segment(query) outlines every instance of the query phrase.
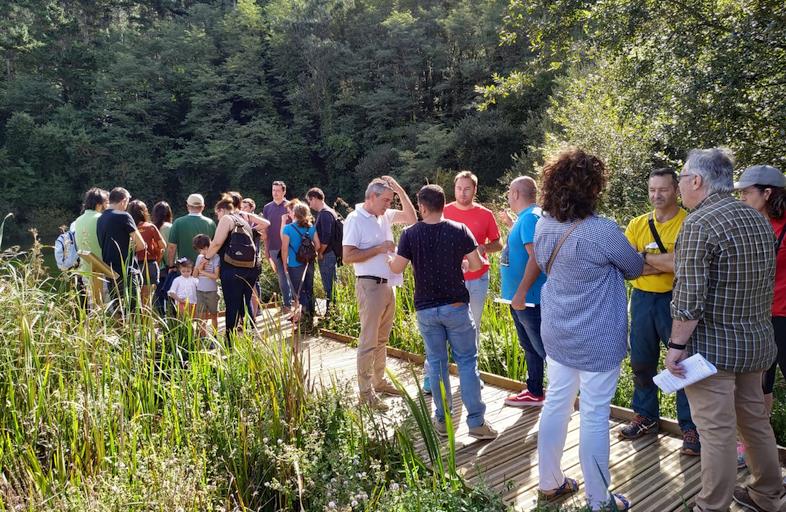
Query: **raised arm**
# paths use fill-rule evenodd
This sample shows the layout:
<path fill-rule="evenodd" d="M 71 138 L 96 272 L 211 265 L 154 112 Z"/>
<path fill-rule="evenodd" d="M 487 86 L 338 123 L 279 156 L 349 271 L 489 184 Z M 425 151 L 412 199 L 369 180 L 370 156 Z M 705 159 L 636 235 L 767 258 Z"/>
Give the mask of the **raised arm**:
<path fill-rule="evenodd" d="M 411 225 L 417 222 L 417 213 L 414 206 L 406 192 L 394 178 L 390 176 L 382 176 L 382 179 L 387 181 L 389 185 L 398 196 L 402 205 L 402 210 L 397 212 L 392 222 L 395 224 L 400 224 Z"/>

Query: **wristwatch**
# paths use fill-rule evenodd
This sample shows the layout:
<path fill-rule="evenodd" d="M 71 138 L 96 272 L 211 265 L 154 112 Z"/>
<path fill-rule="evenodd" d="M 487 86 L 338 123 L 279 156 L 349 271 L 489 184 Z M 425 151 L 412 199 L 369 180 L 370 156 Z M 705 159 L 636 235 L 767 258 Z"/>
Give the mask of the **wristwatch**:
<path fill-rule="evenodd" d="M 675 343 L 669 339 L 667 346 L 668 348 L 672 348 L 678 350 L 685 350 L 686 346 L 685 344 L 681 344 Z"/>
<path fill-rule="evenodd" d="M 644 250 L 640 253 L 644 261 L 645 264 L 646 262 L 646 258 L 647 254 L 646 250 Z"/>

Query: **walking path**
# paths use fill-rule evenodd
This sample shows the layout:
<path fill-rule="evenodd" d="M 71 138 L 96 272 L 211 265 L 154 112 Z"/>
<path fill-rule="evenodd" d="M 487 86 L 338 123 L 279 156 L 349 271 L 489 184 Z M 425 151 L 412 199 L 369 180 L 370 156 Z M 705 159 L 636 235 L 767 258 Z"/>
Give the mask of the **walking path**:
<path fill-rule="evenodd" d="M 538 408 L 518 409 L 504 406 L 503 400 L 511 391 L 487 384 L 481 392 L 487 407 L 486 419 L 501 433 L 495 441 L 477 441 L 469 437 L 461 404 L 457 378 L 451 376 L 454 393 L 454 418 L 462 415 L 456 435 L 457 466 L 470 484 L 483 480 L 519 510 L 531 510 L 535 505 L 538 477 L 537 466 Z M 700 458 L 680 455 L 681 439 L 671 434 L 650 435 L 632 442 L 622 441 L 612 432 L 611 440 L 610 467 L 614 492 L 623 493 L 631 500 L 635 511 L 669 512 L 686 510 L 700 486 Z M 304 357 L 310 363 L 312 378 L 354 382 L 356 370 L 355 348 L 323 337 L 306 339 L 302 345 Z M 567 475 L 578 480 L 581 486 L 579 495 L 568 500 L 567 505 L 580 505 L 583 498 L 583 482 L 578 460 L 579 418 L 577 411 L 571 420 L 563 460 L 563 467 Z M 411 394 L 418 392 L 411 371 L 422 372 L 422 367 L 389 356 L 388 368 L 393 371 Z M 622 423 L 612 418 L 609 423 L 610 430 L 615 431 Z M 403 403 L 400 398 L 390 398 L 385 401 L 393 406 Z M 744 482 L 749 472 L 739 471 L 739 482 Z M 731 511 L 743 511 L 734 504 Z M 415 445 L 423 448 L 421 441 Z"/>

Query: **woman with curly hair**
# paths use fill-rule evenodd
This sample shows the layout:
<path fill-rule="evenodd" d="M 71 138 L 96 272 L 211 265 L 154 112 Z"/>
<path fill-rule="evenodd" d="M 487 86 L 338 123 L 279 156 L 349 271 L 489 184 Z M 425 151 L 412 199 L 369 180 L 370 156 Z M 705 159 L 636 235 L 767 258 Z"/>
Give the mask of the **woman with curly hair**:
<path fill-rule="evenodd" d="M 538 436 L 540 498 L 549 501 L 578 490 L 577 481 L 563 474 L 560 465 L 569 423 L 576 397 L 580 391 L 580 442 L 579 451 L 587 501 L 593 510 L 602 509 L 613 498 L 618 510 L 627 510 L 631 505 L 623 495 L 609 495 L 609 425 L 610 403 L 616 389 L 621 363 L 627 352 L 627 301 L 625 281 L 639 276 L 643 269 L 643 258 L 631 246 L 616 223 L 595 214 L 600 195 L 606 184 L 604 163 L 595 156 L 575 148 L 562 151 L 547 161 L 542 172 L 542 208 L 544 215 L 536 227 L 534 246 L 537 263 L 547 277 L 541 296 L 541 334 L 547 357 L 548 387 L 538 432 L 550 434 Z"/>

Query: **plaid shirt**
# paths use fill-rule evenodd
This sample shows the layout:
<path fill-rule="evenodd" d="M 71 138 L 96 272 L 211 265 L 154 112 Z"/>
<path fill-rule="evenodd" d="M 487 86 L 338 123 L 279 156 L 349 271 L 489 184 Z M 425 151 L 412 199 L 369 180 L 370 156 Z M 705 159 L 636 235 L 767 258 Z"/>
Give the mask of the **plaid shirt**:
<path fill-rule="evenodd" d="M 770 366 L 776 355 L 771 317 L 775 263 L 775 241 L 772 228 L 763 215 L 727 194 L 716 193 L 708 196 L 686 219 L 675 246 L 675 280 L 671 311 L 673 319 L 686 321 L 698 320 L 698 324 L 689 341 L 687 349 L 689 354 L 700 353 L 719 369 L 736 373 L 762 370 Z"/>

